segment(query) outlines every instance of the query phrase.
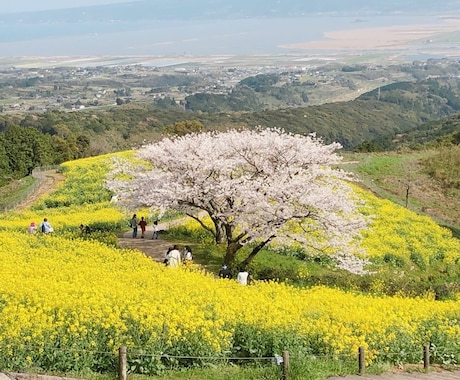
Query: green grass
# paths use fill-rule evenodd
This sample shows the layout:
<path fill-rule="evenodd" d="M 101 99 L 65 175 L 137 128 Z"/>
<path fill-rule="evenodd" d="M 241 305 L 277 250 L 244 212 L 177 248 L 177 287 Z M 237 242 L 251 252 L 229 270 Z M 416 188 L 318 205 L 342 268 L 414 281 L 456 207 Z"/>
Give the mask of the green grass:
<path fill-rule="evenodd" d="M 13 208 L 27 197 L 36 185 L 38 182 L 38 180 L 30 176 L 18 180 L 14 180 L 4 187 L 0 187 L 0 210 Z"/>
<path fill-rule="evenodd" d="M 437 151 L 426 151 L 399 153 L 383 153 L 347 154 L 346 160 L 353 163 L 343 165 L 344 170 L 355 172 L 364 186 L 380 197 L 390 200 L 395 203 L 406 206 L 416 213 L 428 215 L 439 224 L 451 229 L 456 237 L 460 237 L 460 211 L 458 207 L 458 200 L 460 196 L 460 190 L 453 187 L 448 189 L 444 187 L 442 183 L 432 178 L 428 173 L 424 162 L 428 160 L 432 162 L 431 158 L 436 157 Z M 445 167 L 448 163 L 440 161 L 439 166 Z M 409 193 L 406 199 L 406 192 L 408 186 Z"/>
<path fill-rule="evenodd" d="M 363 173 L 377 178 L 380 176 L 389 175 L 397 175 L 402 172 L 402 163 L 400 157 L 385 156 L 381 157 L 371 157 L 365 160 L 362 164 L 358 165 L 357 170 L 359 173 Z"/>

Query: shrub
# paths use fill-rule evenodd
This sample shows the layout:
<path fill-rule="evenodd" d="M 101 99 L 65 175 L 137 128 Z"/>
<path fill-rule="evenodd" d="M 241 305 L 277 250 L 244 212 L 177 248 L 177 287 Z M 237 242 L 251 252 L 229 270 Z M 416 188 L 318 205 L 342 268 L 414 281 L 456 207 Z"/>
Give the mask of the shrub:
<path fill-rule="evenodd" d="M 410 255 L 410 260 L 422 270 L 425 270 L 426 268 L 426 264 L 424 259 L 423 256 L 415 252 L 412 252 Z"/>
<path fill-rule="evenodd" d="M 391 253 L 386 253 L 383 257 L 383 262 L 387 263 L 399 268 L 403 268 L 406 264 L 405 259 L 395 254 Z"/>

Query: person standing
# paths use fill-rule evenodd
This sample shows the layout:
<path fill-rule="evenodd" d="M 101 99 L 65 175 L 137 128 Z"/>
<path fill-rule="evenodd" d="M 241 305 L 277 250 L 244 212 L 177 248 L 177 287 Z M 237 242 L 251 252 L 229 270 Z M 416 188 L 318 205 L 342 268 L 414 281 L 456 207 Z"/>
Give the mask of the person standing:
<path fill-rule="evenodd" d="M 137 238 L 138 226 L 137 214 L 133 214 L 133 216 L 131 220 L 131 228 L 133 229 L 132 234 L 132 238 Z"/>
<path fill-rule="evenodd" d="M 48 234 L 54 231 L 53 230 L 53 229 L 50 223 L 49 223 L 47 218 L 44 218 L 43 222 L 41 223 L 39 227 L 40 227 L 40 231 L 43 233 Z"/>
<path fill-rule="evenodd" d="M 144 218 L 145 217 L 141 217 L 141 219 L 138 224 L 140 226 L 141 230 L 141 238 L 144 238 L 146 229 L 147 223 Z"/>
<path fill-rule="evenodd" d="M 181 263 L 181 256 L 178 245 L 174 245 L 172 250 L 169 252 L 168 256 L 169 256 L 167 265 L 170 267 L 176 267 L 180 265 Z"/>
<path fill-rule="evenodd" d="M 153 234 L 152 239 L 158 239 L 158 235 L 159 229 L 158 222 L 156 219 L 153 224 Z"/>

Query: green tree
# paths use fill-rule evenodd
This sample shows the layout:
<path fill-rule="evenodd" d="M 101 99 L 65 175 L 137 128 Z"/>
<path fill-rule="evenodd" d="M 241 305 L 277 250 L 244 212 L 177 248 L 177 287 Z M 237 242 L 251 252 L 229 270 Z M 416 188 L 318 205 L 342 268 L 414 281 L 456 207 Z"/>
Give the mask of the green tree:
<path fill-rule="evenodd" d="M 246 86 L 251 88 L 257 92 L 265 92 L 272 86 L 279 82 L 279 75 L 273 74 L 260 74 L 253 77 L 249 77 L 244 79 L 240 81 L 239 85 Z"/>
<path fill-rule="evenodd" d="M 37 167 L 51 164 L 53 162 L 54 152 L 50 142 L 49 136 L 44 135 L 34 128 L 25 128 L 18 126 L 12 126 L 4 133 L 5 145 L 5 149 L 8 159 L 9 168 L 15 178 L 21 178 L 31 174 L 33 169 Z"/>
<path fill-rule="evenodd" d="M 5 139 L 3 134 L 0 134 L 0 186 L 4 186 L 5 185 L 9 182 L 9 178 L 11 174 L 9 167 L 9 161 L 5 147 Z"/>
<path fill-rule="evenodd" d="M 183 136 L 190 133 L 198 133 L 204 131 L 204 126 L 200 121 L 196 120 L 187 120 L 183 121 L 179 121 L 165 128 L 164 133 L 180 136 Z"/>
<path fill-rule="evenodd" d="M 90 140 L 88 136 L 84 135 L 79 135 L 76 140 L 77 150 L 78 154 L 76 158 L 81 158 L 86 157 L 86 154 L 90 146 Z"/>

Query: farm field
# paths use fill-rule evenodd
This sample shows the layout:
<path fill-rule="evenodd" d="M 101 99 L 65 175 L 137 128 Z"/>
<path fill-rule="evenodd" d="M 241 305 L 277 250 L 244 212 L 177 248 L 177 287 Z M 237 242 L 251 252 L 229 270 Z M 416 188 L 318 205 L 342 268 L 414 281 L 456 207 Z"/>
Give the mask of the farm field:
<path fill-rule="evenodd" d="M 117 210 L 103 184 L 113 154 L 63 163 L 61 167 L 64 180 L 54 192 L 46 195 L 28 209 L 0 214 L 0 259 L 3 275 L 0 282 L 0 370 L 87 374 L 94 373 L 115 374 L 117 367 L 117 353 L 120 346 L 128 346 L 130 373 L 175 378 L 178 368 L 192 374 L 204 367 L 219 367 L 223 378 L 279 378 L 279 369 L 273 363 L 273 357 L 287 350 L 291 353 L 292 379 L 301 379 L 306 370 L 311 371 L 315 362 L 327 363 L 327 370 L 313 376 L 319 379 L 335 374 L 353 373 L 355 357 L 359 347 L 365 347 L 367 365 L 376 371 L 388 365 L 420 362 L 423 346 L 429 345 L 432 350 L 432 363 L 456 365 L 460 355 L 458 351 L 460 303 L 457 299 L 455 285 L 459 277 L 460 242 L 446 229 L 440 227 L 429 217 L 419 215 L 390 201 L 380 199 L 365 190 L 355 189 L 363 201 L 362 213 L 373 217 L 373 223 L 363 235 L 362 254 L 369 262 L 366 274 L 355 275 L 339 269 L 327 257 L 319 255 L 301 260 L 290 254 L 283 256 L 268 250 L 254 264 L 255 284 L 244 287 L 232 280 L 215 279 L 215 266 L 220 253 L 191 221 L 166 233 L 164 238 L 193 244 L 196 264 L 186 268 L 169 268 L 154 262 L 138 251 L 119 248 L 115 235 L 126 228 L 126 222 L 133 210 Z M 29 235 L 26 231 L 30 221 L 41 221 L 45 216 L 50 220 L 54 228 L 53 235 Z M 262 274 L 271 260 L 272 265 L 289 263 L 289 278 L 262 279 Z M 81 235 L 79 224 L 91 225 L 91 236 Z M 130 159 L 131 151 L 115 154 Z M 148 210 L 134 210 L 145 215 Z"/>

